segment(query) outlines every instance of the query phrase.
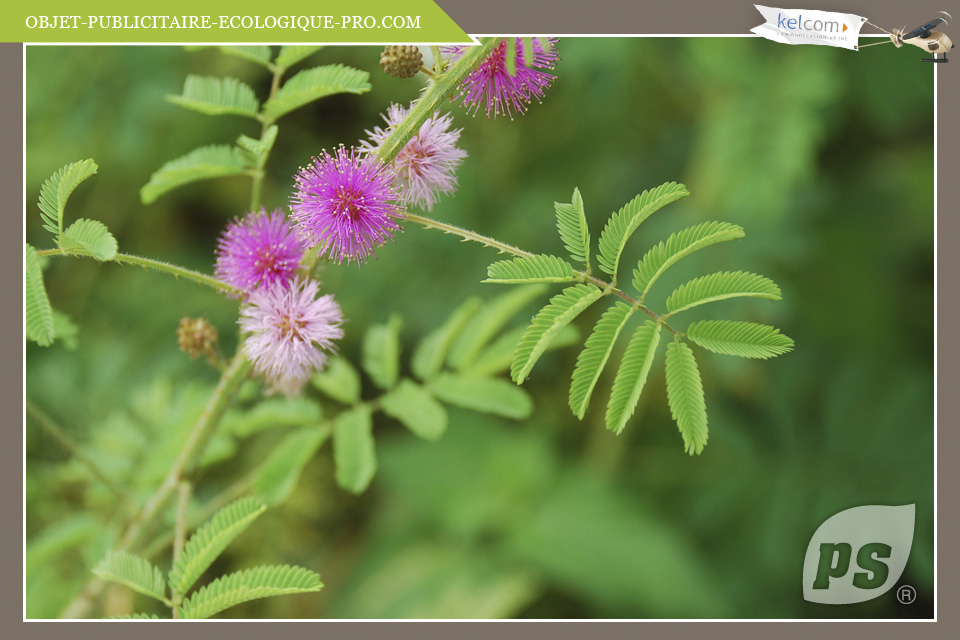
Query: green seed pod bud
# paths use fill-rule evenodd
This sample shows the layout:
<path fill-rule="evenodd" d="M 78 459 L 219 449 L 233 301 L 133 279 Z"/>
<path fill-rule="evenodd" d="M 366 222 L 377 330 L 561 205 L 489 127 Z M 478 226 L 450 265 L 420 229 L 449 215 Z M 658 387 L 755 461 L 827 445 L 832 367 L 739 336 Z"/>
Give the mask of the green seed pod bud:
<path fill-rule="evenodd" d="M 413 77 L 420 69 L 422 62 L 422 54 L 417 46 L 409 45 L 387 45 L 381 55 L 380 62 L 385 72 L 392 77 L 403 78 Z"/>

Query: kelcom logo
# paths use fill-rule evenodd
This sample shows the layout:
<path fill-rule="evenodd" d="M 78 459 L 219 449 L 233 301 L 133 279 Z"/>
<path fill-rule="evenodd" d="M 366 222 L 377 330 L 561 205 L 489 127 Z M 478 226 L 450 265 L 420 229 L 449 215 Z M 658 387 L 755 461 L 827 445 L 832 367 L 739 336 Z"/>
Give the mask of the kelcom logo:
<path fill-rule="evenodd" d="M 803 598 L 808 601 L 825 604 L 849 604 L 867 601 L 886 593 L 899 579 L 906 565 L 912 544 L 915 519 L 915 504 L 899 506 L 871 505 L 851 508 L 834 515 L 822 524 L 814 534 L 806 550 L 803 568 Z"/>
<path fill-rule="evenodd" d="M 778 12 L 778 28 L 782 29 L 797 30 L 802 30 L 832 33 L 841 33 L 847 31 L 848 27 L 845 23 L 815 19 L 811 19 L 803 20 L 801 13 L 797 18 L 790 18 Z"/>

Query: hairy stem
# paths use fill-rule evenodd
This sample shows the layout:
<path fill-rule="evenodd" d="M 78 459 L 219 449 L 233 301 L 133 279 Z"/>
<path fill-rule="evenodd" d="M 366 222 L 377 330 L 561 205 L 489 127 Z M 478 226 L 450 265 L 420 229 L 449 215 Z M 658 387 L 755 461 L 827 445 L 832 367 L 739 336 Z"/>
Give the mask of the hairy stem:
<path fill-rule="evenodd" d="M 129 254 L 118 254 L 113 258 L 113 262 L 135 265 L 148 269 L 170 274 L 178 278 L 183 278 L 215 289 L 219 291 L 237 292 L 236 288 L 212 276 L 196 271 L 161 261 Z M 80 255 L 66 252 L 61 249 L 49 249 L 37 251 L 38 256 L 62 256 L 85 257 Z"/>
<path fill-rule="evenodd" d="M 90 457 L 85 454 L 79 444 L 61 428 L 44 412 L 33 404 L 30 400 L 26 400 L 26 412 L 44 431 L 52 436 L 83 466 L 98 480 L 103 484 L 128 508 L 132 510 L 136 507 L 133 502 L 125 492 L 104 474 Z"/>
<path fill-rule="evenodd" d="M 251 198 L 250 211 L 255 212 L 261 207 L 261 197 L 262 185 L 265 174 L 262 168 L 266 163 L 268 159 L 270 151 L 268 150 L 264 155 L 261 161 L 259 170 L 253 174 L 253 180 L 251 190 Z M 284 67 L 275 66 L 270 68 L 273 72 L 269 94 L 268 101 L 274 98 L 279 88 L 281 79 L 286 70 Z M 270 126 L 275 122 L 275 119 L 267 118 L 263 118 L 260 138 L 262 141 Z"/>
<path fill-rule="evenodd" d="M 476 242 L 485 246 L 496 249 L 501 253 L 506 253 L 518 257 L 532 257 L 536 255 L 509 244 L 504 243 L 479 233 L 423 216 L 407 212 L 403 215 L 405 219 L 417 223 L 426 228 L 439 230 L 445 233 L 458 236 L 464 241 Z M 604 290 L 621 298 L 637 309 L 641 311 L 660 324 L 673 334 L 677 336 L 677 332 L 664 321 L 667 316 L 661 316 L 646 307 L 639 301 L 631 297 L 611 283 L 595 277 L 581 271 L 573 272 L 584 281 L 592 283 Z"/>

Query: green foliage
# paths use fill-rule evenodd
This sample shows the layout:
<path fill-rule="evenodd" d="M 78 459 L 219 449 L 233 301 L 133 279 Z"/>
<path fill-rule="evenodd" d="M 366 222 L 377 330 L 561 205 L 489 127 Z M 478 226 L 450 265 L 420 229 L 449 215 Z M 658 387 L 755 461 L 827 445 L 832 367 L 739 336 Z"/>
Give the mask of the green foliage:
<path fill-rule="evenodd" d="M 483 281 L 489 283 L 519 284 L 526 283 L 552 283 L 573 282 L 579 279 L 570 264 L 558 257 L 549 255 L 537 255 L 529 257 L 520 257 L 491 264 L 488 268 L 488 279 Z"/>
<path fill-rule="evenodd" d="M 781 299 L 781 292 L 778 286 L 771 280 L 762 276 L 741 271 L 735 272 L 720 272 L 694 279 L 676 289 L 667 299 L 666 306 L 671 315 L 706 303 L 738 297 L 758 298 L 775 301 Z"/>
<path fill-rule="evenodd" d="M 634 286 L 640 294 L 640 301 L 644 300 L 651 287 L 668 268 L 683 258 L 698 250 L 713 244 L 744 237 L 743 229 L 739 226 L 723 222 L 705 222 L 670 235 L 666 242 L 661 242 L 649 250 L 640 261 L 634 272 Z"/>
<path fill-rule="evenodd" d="M 369 73 L 338 64 L 321 66 L 301 71 L 288 80 L 263 107 L 263 115 L 272 121 L 296 109 L 326 96 L 343 93 L 362 94 L 370 91 Z"/>
<path fill-rule="evenodd" d="M 590 271 L 589 257 L 590 253 L 590 233 L 586 220 L 583 201 L 579 189 L 575 188 L 572 196 L 571 203 L 554 203 L 557 221 L 557 226 L 562 240 L 573 260 L 585 264 L 586 272 Z"/>
<path fill-rule="evenodd" d="M 481 352 L 474 362 L 470 366 L 463 369 L 462 374 L 470 376 L 486 376 L 497 375 L 509 370 L 518 344 L 526 331 L 526 327 L 520 326 L 501 334 L 497 339 Z M 573 325 L 566 325 L 550 343 L 546 350 L 556 350 L 579 343 L 581 338 L 579 330 Z"/>
<path fill-rule="evenodd" d="M 117 241 L 104 224 L 98 221 L 85 219 L 79 219 L 65 230 L 60 238 L 60 246 L 65 252 L 77 255 L 90 256 L 100 261 L 110 261 L 115 257 L 118 249 Z"/>
<path fill-rule="evenodd" d="M 161 618 L 155 614 L 134 613 L 118 616 L 112 617 L 109 619 L 116 620 L 161 620 Z"/>
<path fill-rule="evenodd" d="M 97 165 L 91 158 L 63 166 L 46 180 L 41 187 L 40 196 L 38 203 L 44 223 L 43 227 L 58 237 L 62 233 L 64 211 L 68 198 L 79 184 L 96 173 L 98 169 Z"/>
<path fill-rule="evenodd" d="M 169 582 L 173 592 L 183 594 L 188 592 L 195 582 L 233 540 L 241 533 L 260 515 L 266 510 L 266 505 L 256 498 L 245 497 L 229 504 L 215 514 L 209 521 L 198 528 L 185 544 L 182 552 L 174 564 L 169 574 Z"/>
<path fill-rule="evenodd" d="M 198 619 L 207 618 L 226 609 L 251 600 L 282 595 L 316 592 L 322 588 L 319 575 L 304 568 L 284 565 L 285 566 L 263 566 L 237 572 L 218 578 L 186 599 L 180 608 L 181 617 L 185 619 Z"/>
<path fill-rule="evenodd" d="M 535 317 L 517 347 L 511 373 L 513 380 L 519 384 L 525 379 L 539 358 L 559 332 L 583 311 L 603 295 L 603 291 L 593 284 L 580 284 L 569 287 L 553 298 Z"/>
<path fill-rule="evenodd" d="M 437 377 L 430 386 L 431 391 L 439 398 L 449 404 L 463 408 L 519 420 L 529 417 L 533 407 L 532 401 L 527 393 L 503 380 L 484 377 L 464 376 L 445 373 Z"/>
<path fill-rule="evenodd" d="M 701 321 L 691 324 L 685 334 L 691 341 L 712 352 L 749 358 L 765 359 L 785 354 L 793 349 L 794 341 L 772 326 L 747 322 L 723 321 Z"/>
<path fill-rule="evenodd" d="M 366 405 L 360 405 L 338 415 L 334 423 L 333 438 L 336 483 L 342 488 L 356 494 L 362 493 L 369 485 L 375 475 L 377 463 L 372 430 L 373 425 L 370 408 Z"/>
<path fill-rule="evenodd" d="M 606 415 L 606 427 L 619 435 L 635 410 L 653 362 L 659 342 L 661 326 L 648 321 L 636 330 L 626 350 L 614 381 Z"/>
<path fill-rule="evenodd" d="M 123 584 L 137 592 L 165 602 L 165 582 L 162 572 L 145 559 L 124 552 L 110 551 L 106 557 L 93 571 L 97 576 L 106 581 Z"/>
<path fill-rule="evenodd" d="M 573 414 L 582 420 L 588 407 L 595 386 L 610 356 L 618 336 L 634 312 L 632 307 L 621 302 L 617 302 L 603 314 L 585 343 L 583 351 L 579 354 L 572 378 L 569 396 L 569 405 Z"/>
<path fill-rule="evenodd" d="M 270 47 L 265 45 L 224 45 L 219 47 L 220 51 L 224 54 L 240 58 L 268 67 L 270 66 L 271 52 Z"/>
<path fill-rule="evenodd" d="M 242 151 L 250 155 L 247 159 L 247 164 L 262 170 L 276 140 L 279 128 L 275 125 L 270 125 L 265 131 L 263 135 L 260 139 L 255 139 L 241 134 L 238 138 L 237 145 Z"/>
<path fill-rule="evenodd" d="M 75 350 L 78 345 L 78 339 L 79 327 L 64 313 L 55 310 L 53 311 L 54 327 L 54 338 L 61 341 L 67 350 Z"/>
<path fill-rule="evenodd" d="M 330 359 L 325 369 L 321 372 L 312 376 L 311 381 L 314 386 L 331 398 L 343 404 L 349 405 L 356 404 L 360 399 L 360 390 L 361 386 L 360 375 L 349 361 L 342 357 L 338 356 Z"/>
<path fill-rule="evenodd" d="M 429 391 L 408 379 L 402 379 L 397 387 L 381 398 L 381 406 L 386 414 L 397 419 L 412 432 L 419 437 L 430 441 L 434 441 L 440 438 L 446 430 L 448 422 L 448 417 L 445 408 L 433 398 Z"/>
<path fill-rule="evenodd" d="M 459 305 L 450 315 L 443 325 L 429 334 L 420 342 L 413 355 L 411 366 L 414 373 L 420 380 L 427 381 L 435 377 L 441 369 L 451 345 L 469 320 L 474 317 L 481 305 L 481 299 L 474 297 L 468 299 Z"/>
<path fill-rule="evenodd" d="M 166 163 L 152 175 L 149 181 L 140 191 L 141 200 L 145 204 L 151 204 L 168 191 L 193 182 L 210 179 L 244 174 L 247 168 L 240 150 L 229 145 L 208 145 L 194 150 L 187 154 Z"/>
<path fill-rule="evenodd" d="M 315 401 L 305 397 L 296 397 L 292 398 L 279 397 L 265 399 L 251 408 L 240 410 L 230 410 L 224 417 L 220 428 L 221 432 L 245 438 L 264 430 L 285 427 L 296 427 L 319 423 L 322 416 L 320 405 Z"/>
<path fill-rule="evenodd" d="M 393 315 L 385 324 L 375 325 L 369 328 L 364 339 L 362 353 L 362 365 L 365 371 L 377 386 L 383 389 L 390 389 L 396 384 L 399 373 L 400 342 L 399 333 L 402 326 L 402 319 L 397 315 Z"/>
<path fill-rule="evenodd" d="M 270 452 L 258 470 L 254 490 L 271 506 L 275 506 L 285 501 L 296 487 L 303 469 L 330 435 L 329 428 L 312 426 L 300 429 L 287 434 Z"/>
<path fill-rule="evenodd" d="M 285 45 L 281 47 L 274 63 L 277 67 L 288 68 L 303 60 L 324 48 L 323 46 L 315 45 Z"/>
<path fill-rule="evenodd" d="M 235 78 L 228 77 L 222 78 L 187 75 L 181 95 L 168 95 L 166 99 L 185 108 L 208 115 L 240 115 L 256 118 L 259 110 L 259 103 L 253 90 L 250 86 Z"/>
<path fill-rule="evenodd" d="M 611 216 L 600 236 L 598 262 L 601 269 L 616 279 L 620 258 L 628 240 L 644 220 L 664 206 L 690 194 L 685 186 L 671 181 L 651 190 L 646 190 Z"/>
<path fill-rule="evenodd" d="M 55 336 L 54 316 L 44 284 L 39 258 L 35 249 L 30 245 L 26 243 L 24 256 L 25 264 L 25 331 L 27 338 L 42 346 L 47 346 L 51 345 Z"/>
<path fill-rule="evenodd" d="M 672 416 L 677 423 L 685 445 L 685 450 L 692 455 L 701 453 L 708 439 L 707 418 L 704 396 L 699 370 L 691 349 L 684 343 L 676 341 L 667 344 L 666 365 L 666 380 L 668 400 Z"/>
<path fill-rule="evenodd" d="M 546 291 L 546 287 L 542 285 L 528 285 L 509 291 L 485 303 L 479 311 L 472 316 L 450 348 L 448 363 L 455 370 L 462 370 L 471 365 L 490 340 L 528 303 L 534 298 Z"/>

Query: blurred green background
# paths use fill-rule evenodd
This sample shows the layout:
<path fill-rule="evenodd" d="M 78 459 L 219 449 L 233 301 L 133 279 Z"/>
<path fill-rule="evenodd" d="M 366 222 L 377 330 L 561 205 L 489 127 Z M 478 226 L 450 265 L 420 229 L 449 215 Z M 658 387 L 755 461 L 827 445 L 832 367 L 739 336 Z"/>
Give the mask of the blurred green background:
<path fill-rule="evenodd" d="M 655 309 L 678 283 L 720 269 L 742 269 L 769 275 L 783 288 L 783 303 L 727 302 L 694 317 L 728 317 L 774 324 L 796 340 L 797 351 L 771 361 L 748 361 L 697 351 L 706 391 L 711 437 L 702 457 L 687 457 L 666 405 L 662 366 L 649 382 L 636 415 L 619 438 L 603 429 L 603 409 L 612 379 L 606 375 L 582 424 L 567 409 L 567 392 L 578 349 L 566 348 L 544 356 L 526 385 L 537 405 L 532 418 L 521 423 L 457 410 L 439 443 L 421 442 L 388 417 L 376 417 L 378 473 L 367 493 L 356 498 L 335 487 L 329 445 L 307 464 L 297 489 L 284 504 L 267 512 L 213 568 L 217 573 L 264 563 L 297 563 L 322 573 L 323 592 L 251 603 L 225 612 L 224 617 L 925 617 L 933 614 L 934 356 L 933 72 L 908 52 L 885 47 L 857 53 L 828 47 L 787 47 L 756 38 L 619 39 L 562 39 L 554 87 L 522 117 L 489 121 L 451 106 L 468 157 L 459 173 L 460 189 L 435 207 L 434 216 L 537 252 L 559 253 L 552 206 L 580 186 L 595 239 L 608 215 L 641 191 L 675 179 L 693 194 L 648 220 L 629 245 L 625 266 L 669 233 L 700 221 L 723 220 L 744 226 L 747 238 L 697 253 L 667 273 Z M 249 180 L 239 178 L 196 183 L 143 207 L 137 192 L 161 164 L 203 144 L 233 142 L 238 134 L 259 135 L 259 124 L 235 117 L 209 118 L 167 103 L 189 73 L 236 76 L 266 95 L 269 79 L 261 67 L 211 51 L 188 52 L 176 47 L 28 47 L 27 52 L 27 240 L 39 248 L 51 246 L 33 203 L 43 180 L 65 163 L 92 156 L 101 170 L 72 196 L 66 218 L 91 217 L 107 223 L 123 250 L 210 271 L 219 230 L 249 202 Z M 236 304 L 204 288 L 136 268 L 52 258 L 44 275 L 52 303 L 81 326 L 77 347 L 27 348 L 27 394 L 142 498 L 154 488 L 169 459 L 159 441 L 179 446 L 178 426 L 215 383 L 216 371 L 178 352 L 175 331 L 180 317 L 204 315 L 219 329 L 227 352 L 236 345 Z M 493 251 L 410 225 L 364 267 L 328 267 L 321 276 L 349 319 L 340 352 L 356 363 L 363 331 L 396 311 L 403 316 L 404 367 L 416 343 L 466 297 L 504 291 L 481 283 Z M 110 494 L 88 480 L 55 441 L 27 421 L 27 616 L 57 616 L 114 539 L 121 515 Z M 920 599 L 909 607 L 898 604 L 893 592 L 861 605 L 834 607 L 803 602 L 800 571 L 807 542 L 824 519 L 853 505 L 917 503 L 916 536 L 902 583 L 916 587 Z M 293 173 L 322 149 L 359 140 L 390 103 L 415 99 L 422 83 L 388 78 L 378 68 L 379 49 L 331 47 L 299 65 L 343 62 L 371 72 L 372 92 L 364 96 L 334 96 L 282 119 L 263 197 L 270 208 L 287 203 Z M 199 477 L 198 503 L 258 463 L 284 430 L 277 427 L 219 452 Z M 94 615 L 150 610 L 151 602 L 114 587 Z M 584 334 L 602 307 L 577 322 Z M 165 550 L 154 561 L 169 565 Z"/>

